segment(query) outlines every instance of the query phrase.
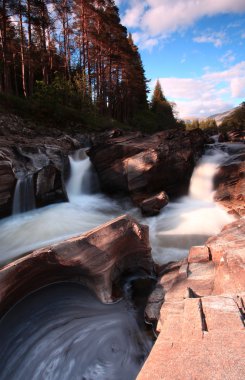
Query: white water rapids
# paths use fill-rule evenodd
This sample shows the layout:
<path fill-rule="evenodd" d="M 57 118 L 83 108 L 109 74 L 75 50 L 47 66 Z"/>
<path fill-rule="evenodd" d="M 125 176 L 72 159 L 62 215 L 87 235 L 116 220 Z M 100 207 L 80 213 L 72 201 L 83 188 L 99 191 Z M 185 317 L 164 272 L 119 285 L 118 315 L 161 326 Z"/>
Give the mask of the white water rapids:
<path fill-rule="evenodd" d="M 33 293 L 15 305 L 0 321 L 0 380 L 7 380 L 73 380 L 77 379 L 92 380 L 134 380 L 151 348 L 152 342 L 142 324 L 143 313 L 136 313 L 130 298 L 112 305 L 103 305 L 86 289 L 78 285 L 66 283 L 52 285 Z M 80 151 L 70 158 L 71 174 L 67 189 L 70 202 L 57 204 L 6 218 L 0 222 L 0 264 L 2 265 L 34 249 L 86 231 L 124 213 L 129 213 L 141 222 L 150 225 L 150 240 L 155 261 L 162 263 L 179 259 L 186 256 L 190 245 L 203 244 L 208 237 L 219 232 L 223 225 L 232 221 L 232 217 L 214 203 L 212 199 L 213 192 L 212 180 L 217 168 L 229 155 L 214 146 L 209 148 L 195 169 L 191 181 L 189 195 L 168 204 L 157 217 L 151 218 L 143 218 L 138 210 L 127 200 L 115 201 L 99 193 L 96 180 L 89 161 Z"/>
<path fill-rule="evenodd" d="M 222 226 L 232 221 L 232 217 L 224 210 L 213 202 L 212 179 L 219 165 L 229 156 L 216 145 L 209 148 L 198 164 L 192 176 L 189 195 L 168 204 L 157 217 L 143 218 L 138 210 L 127 200 L 116 201 L 96 191 L 96 181 L 89 159 L 78 153 L 70 158 L 71 170 L 71 176 L 67 186 L 67 190 L 70 202 L 57 204 L 38 209 L 3 219 L 0 223 L 0 266 L 27 252 L 87 231 L 117 216 L 127 213 L 137 218 L 141 223 L 148 224 L 150 228 L 150 239 L 153 256 L 156 262 L 161 263 L 180 259 L 187 255 L 190 245 L 203 244 L 207 238 L 219 232 Z"/>

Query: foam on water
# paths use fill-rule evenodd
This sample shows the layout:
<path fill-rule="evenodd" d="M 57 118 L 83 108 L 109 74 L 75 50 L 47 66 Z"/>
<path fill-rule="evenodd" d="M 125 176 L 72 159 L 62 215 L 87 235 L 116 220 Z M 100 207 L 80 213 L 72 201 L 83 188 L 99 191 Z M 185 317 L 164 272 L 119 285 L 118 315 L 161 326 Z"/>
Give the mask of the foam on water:
<path fill-rule="evenodd" d="M 79 156 L 70 158 L 71 168 L 71 176 L 67 186 L 67 190 L 70 202 L 53 205 L 3 219 L 0 223 L 0 264 L 2 265 L 31 250 L 56 242 L 61 241 L 71 236 L 80 234 L 93 228 L 117 216 L 127 213 L 135 217 L 141 222 L 150 225 L 150 239 L 154 259 L 159 263 L 164 263 L 182 258 L 187 255 L 189 247 L 196 244 L 203 244 L 207 238 L 219 232 L 223 225 L 230 222 L 234 219 L 212 201 L 213 192 L 212 179 L 219 165 L 228 158 L 228 153 L 223 151 L 218 144 L 218 148 L 211 147 L 199 162 L 192 176 L 189 195 L 167 205 L 158 216 L 151 218 L 143 218 L 140 213 L 129 201 L 115 201 L 96 191 L 97 186 L 88 156 L 84 158 L 84 153 L 80 151 Z"/>

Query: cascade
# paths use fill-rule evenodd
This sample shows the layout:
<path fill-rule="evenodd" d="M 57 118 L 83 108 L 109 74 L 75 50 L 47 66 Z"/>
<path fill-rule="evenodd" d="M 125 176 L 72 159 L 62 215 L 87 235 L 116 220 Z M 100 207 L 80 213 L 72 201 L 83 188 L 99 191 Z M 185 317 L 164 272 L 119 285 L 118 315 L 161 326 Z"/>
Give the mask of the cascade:
<path fill-rule="evenodd" d="M 224 225 L 234 220 L 232 216 L 212 201 L 212 179 L 219 165 L 228 157 L 229 153 L 226 145 L 213 144 L 206 152 L 197 165 L 192 175 L 189 194 L 169 203 L 157 217 L 143 218 L 140 211 L 124 200 L 118 201 L 107 197 L 98 191 L 94 192 L 92 188 L 94 183 L 94 179 L 91 173 L 91 165 L 89 159 L 84 155 L 84 151 L 78 151 L 74 156 L 70 157 L 71 167 L 71 174 L 67 186 L 67 190 L 70 202 L 51 205 L 25 213 L 6 218 L 0 221 L 0 264 L 5 263 L 27 252 L 87 231 L 120 215 L 128 213 L 144 224 L 148 224 L 150 228 L 150 239 L 154 260 L 161 264 L 171 261 L 180 259 L 186 256 L 191 245 L 203 244 L 209 237 L 219 232 Z"/>
<path fill-rule="evenodd" d="M 189 248 L 194 245 L 202 245 L 211 236 L 218 233 L 224 225 L 231 222 L 235 219 L 223 209 L 213 202 L 213 178 L 218 168 L 230 155 L 221 148 L 218 144 L 207 148 L 205 155 L 201 158 L 193 172 L 190 183 L 189 191 L 188 195 L 169 203 L 158 217 L 149 220 L 150 228 L 150 233 L 154 259 L 158 263 L 162 264 L 167 262 L 181 259 L 187 256 Z"/>
<path fill-rule="evenodd" d="M 217 169 L 220 165 L 229 155 L 225 152 L 216 147 L 211 146 L 207 151 L 203 158 L 201 159 L 195 169 L 191 178 L 189 192 L 189 196 L 194 199 L 197 199 L 205 201 L 212 201 L 213 197 L 213 179 Z"/>
<path fill-rule="evenodd" d="M 33 174 L 28 174 L 17 180 L 17 181 L 14 194 L 13 203 L 13 207 L 12 211 L 13 215 L 14 215 L 35 209 L 35 198 L 34 189 L 33 178 Z"/>
<path fill-rule="evenodd" d="M 63 380 L 79 378 L 90 380 L 133 380 L 137 375 L 151 347 L 151 342 L 145 331 L 141 331 L 135 317 L 135 311 L 126 300 L 110 305 L 102 305 L 89 291 L 74 284 L 56 284 L 33 293 L 13 307 L 0 322 L 0 379 L 22 380 L 24 377 L 38 380 L 44 378 Z M 93 191 L 94 180 L 89 159 L 80 151 L 70 157 L 71 175 L 66 187 L 70 203 L 60 203 L 0 220 L 0 266 L 29 251 L 82 233 L 126 212 L 137 218 L 141 223 L 150 225 L 150 241 L 154 260 L 160 264 L 181 259 L 187 255 L 190 246 L 204 244 L 207 238 L 219 232 L 222 227 L 234 219 L 213 202 L 213 178 L 218 167 L 230 154 L 217 144 L 208 149 L 197 165 L 192 176 L 188 195 L 171 202 L 161 211 L 160 215 L 150 218 L 143 218 L 138 209 L 134 208 L 130 202 L 113 200 L 98 192 Z M 32 184 L 32 176 L 27 176 L 17 183 L 15 197 L 16 205 L 30 204 Z"/>
<path fill-rule="evenodd" d="M 77 151 L 71 156 L 69 156 L 70 168 L 71 174 L 70 172 L 70 177 L 67 183 L 66 187 L 69 200 L 71 203 L 75 199 L 83 194 L 83 195 L 92 193 L 98 189 L 98 181 L 96 175 L 93 170 L 90 160 L 86 154 L 85 149 L 80 149 L 82 150 Z"/>

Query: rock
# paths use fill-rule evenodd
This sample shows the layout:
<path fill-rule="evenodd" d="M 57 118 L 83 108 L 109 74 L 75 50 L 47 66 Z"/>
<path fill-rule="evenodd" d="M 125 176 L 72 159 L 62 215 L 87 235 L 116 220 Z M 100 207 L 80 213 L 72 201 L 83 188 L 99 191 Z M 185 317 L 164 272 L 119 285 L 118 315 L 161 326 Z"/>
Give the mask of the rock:
<path fill-rule="evenodd" d="M 151 275 L 153 271 L 153 262 L 151 256 L 151 250 L 149 244 L 148 227 L 139 224 L 132 218 L 128 216 L 121 216 L 89 232 L 43 249 L 36 250 L 20 259 L 14 261 L 0 269 L 0 315 L 4 314 L 10 307 L 23 297 L 33 291 L 41 287 L 55 282 L 68 280 L 84 284 L 94 291 L 98 297 L 103 302 L 111 302 L 120 296 L 119 287 L 121 276 L 126 273 L 134 273 L 141 270 Z"/>
<path fill-rule="evenodd" d="M 192 247 L 187 260 L 173 264 L 169 264 L 162 268 L 162 273 L 157 285 L 157 294 L 164 294 L 164 302 L 161 308 L 157 328 L 160 333 L 154 346 L 147 360 L 139 374 L 136 380 L 183 379 L 218 380 L 222 379 L 241 380 L 245 378 L 244 353 L 245 348 L 244 329 L 245 273 L 245 220 L 241 219 L 228 225 L 216 236 L 209 239 L 204 247 Z M 154 291 L 149 300 L 149 306 L 158 314 L 152 305 L 154 298 Z M 155 309 L 159 304 L 159 300 L 156 296 Z M 153 312 L 150 316 L 154 316 Z"/>
<path fill-rule="evenodd" d="M 223 205 L 233 213 L 236 215 L 241 216 L 245 215 L 245 205 L 244 201 L 245 189 L 245 160 L 244 162 L 245 154 L 240 152 L 239 154 L 235 154 L 226 162 L 220 167 L 214 179 L 214 187 L 216 191 L 214 199 Z"/>
<path fill-rule="evenodd" d="M 219 134 L 218 138 L 218 142 L 220 143 L 229 141 L 228 136 L 226 132 L 223 132 Z"/>
<path fill-rule="evenodd" d="M 35 176 L 35 186 L 36 192 L 35 190 L 36 206 L 38 207 L 42 207 L 46 205 L 58 202 L 67 201 L 68 199 L 62 174 L 62 171 L 57 169 L 54 165 L 47 165 L 37 172 Z"/>
<path fill-rule="evenodd" d="M 87 135 L 82 135 L 70 136 L 54 128 L 38 128 L 29 122 L 24 122 L 21 118 L 11 115 L 0 115 L 0 218 L 11 214 L 13 201 L 14 189 L 18 179 L 31 175 L 33 178 L 37 208 L 53 203 L 63 201 L 67 201 L 67 196 L 64 184 L 64 179 L 69 175 L 69 164 L 68 155 L 75 150 L 85 146 L 90 141 Z"/>
<path fill-rule="evenodd" d="M 88 153 L 94 165 L 99 177 L 101 185 L 103 191 L 110 194 L 119 193 L 129 194 L 134 202 L 138 205 L 138 198 L 141 202 L 165 190 L 170 197 L 182 194 L 188 187 L 190 179 L 196 160 L 202 155 L 206 138 L 204 134 L 200 129 L 191 131 L 175 130 L 170 130 L 157 133 L 151 136 L 142 136 L 141 134 L 133 133 L 117 137 L 108 138 L 102 142 L 94 142 L 92 147 Z"/>
<path fill-rule="evenodd" d="M 4 216 L 8 215 L 12 208 L 12 200 L 16 181 L 11 165 L 11 164 L 4 155 L 0 153 L 0 215 Z"/>
<path fill-rule="evenodd" d="M 158 215 L 161 209 L 167 205 L 169 201 L 167 194 L 163 191 L 146 199 L 143 199 L 143 201 L 136 201 L 136 197 L 132 198 L 134 199 L 134 203 L 138 205 L 142 211 L 143 215 L 150 216 Z"/>
<path fill-rule="evenodd" d="M 204 246 L 194 246 L 190 248 L 190 249 L 188 257 L 188 261 L 189 265 L 190 263 L 207 262 L 210 260 L 210 253 L 208 247 Z"/>

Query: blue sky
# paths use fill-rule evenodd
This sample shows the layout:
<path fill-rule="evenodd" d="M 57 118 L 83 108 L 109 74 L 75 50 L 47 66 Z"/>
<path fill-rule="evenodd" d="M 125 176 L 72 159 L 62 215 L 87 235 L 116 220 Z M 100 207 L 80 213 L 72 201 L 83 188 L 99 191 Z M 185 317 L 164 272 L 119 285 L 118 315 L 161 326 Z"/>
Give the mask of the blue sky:
<path fill-rule="evenodd" d="M 122 24 L 126 26 L 133 35 L 135 42 L 139 48 L 146 73 L 146 77 L 151 80 L 150 88 L 154 87 L 156 79 L 160 80 L 165 94 L 168 99 L 176 103 L 180 118 L 203 117 L 228 110 L 244 101 L 245 95 L 245 0 L 115 0 L 119 7 Z"/>

